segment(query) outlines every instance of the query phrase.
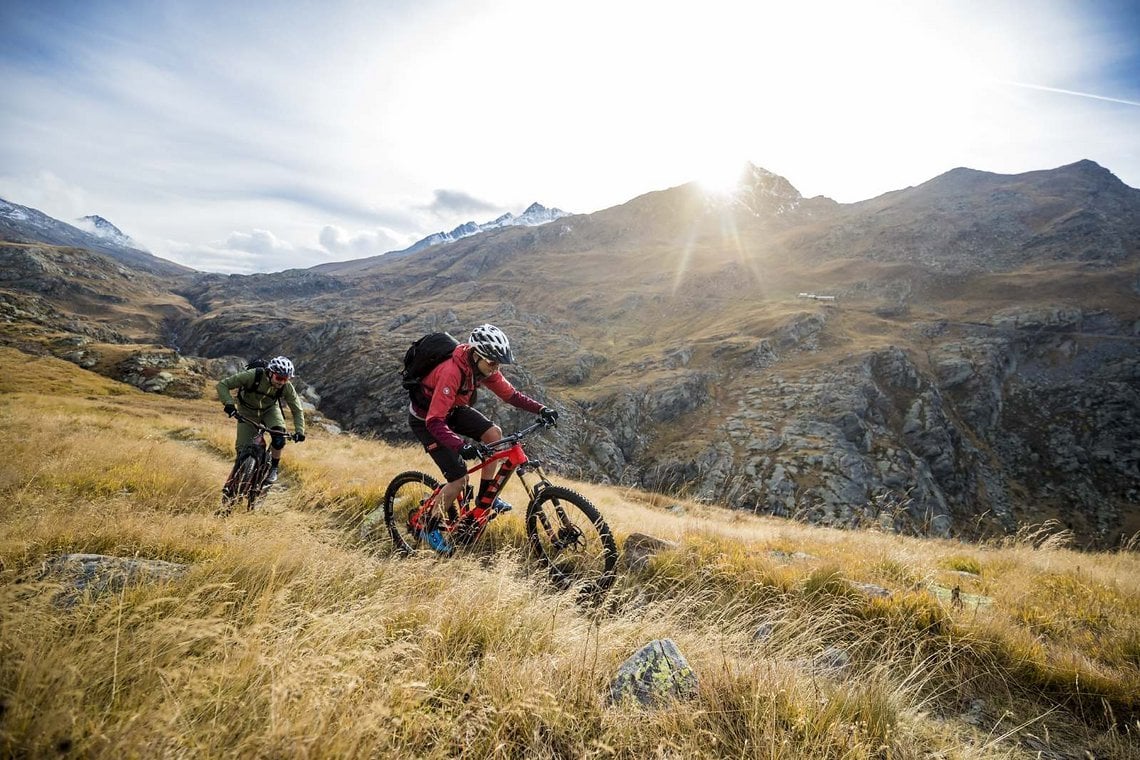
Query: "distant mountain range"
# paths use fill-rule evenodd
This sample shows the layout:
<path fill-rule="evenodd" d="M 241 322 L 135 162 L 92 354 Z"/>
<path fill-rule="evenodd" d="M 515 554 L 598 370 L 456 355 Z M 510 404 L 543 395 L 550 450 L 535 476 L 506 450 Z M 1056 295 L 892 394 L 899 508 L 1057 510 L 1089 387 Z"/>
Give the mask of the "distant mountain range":
<path fill-rule="evenodd" d="M 13 242 L 34 243 L 81 248 L 106 254 L 117 260 L 152 274 L 165 275 L 187 274 L 195 270 L 153 255 L 141 249 L 126 235 L 101 216 L 87 216 L 77 221 L 78 226 L 62 222 L 35 209 L 0 199 L 0 239 Z"/>
<path fill-rule="evenodd" d="M 568 213 L 556 208 L 547 208 L 536 202 L 531 205 L 520 215 L 516 216 L 508 212 L 489 222 L 480 224 L 470 221 L 456 227 L 449 232 L 438 232 L 424 238 L 398 253 L 413 253 L 427 247 L 449 242 L 490 230 L 512 226 L 538 226 L 568 215 Z"/>
<path fill-rule="evenodd" d="M 489 231 L 511 227 L 531 227 L 545 224 L 571 214 L 556 208 L 547 208 L 536 202 L 528 207 L 521 215 L 516 216 L 508 212 L 489 222 L 480 224 L 470 221 L 456 227 L 449 232 L 437 232 L 423 238 L 407 248 L 370 257 L 343 262 L 333 262 L 312 267 L 313 270 L 328 273 L 338 272 L 342 273 L 366 267 L 382 256 L 391 259 L 409 255 L 431 247 L 453 242 Z"/>
<path fill-rule="evenodd" d="M 196 270 L 153 256 L 107 219 L 98 215 L 87 215 L 71 224 L 55 219 L 35 209 L 0 199 L 0 239 L 16 242 L 40 242 L 48 244 L 81 247 L 101 252 L 155 274 L 175 274 L 192 272 Z M 508 212 L 486 223 L 466 222 L 447 232 L 437 232 L 423 238 L 407 248 L 379 255 L 394 256 L 408 255 L 433 246 L 451 242 L 487 231 L 517 226 L 538 226 L 569 215 L 560 209 L 545 207 L 537 202 L 532 204 L 519 216 Z M 378 257 L 321 265 L 313 268 L 322 271 L 341 271 L 353 269 Z"/>

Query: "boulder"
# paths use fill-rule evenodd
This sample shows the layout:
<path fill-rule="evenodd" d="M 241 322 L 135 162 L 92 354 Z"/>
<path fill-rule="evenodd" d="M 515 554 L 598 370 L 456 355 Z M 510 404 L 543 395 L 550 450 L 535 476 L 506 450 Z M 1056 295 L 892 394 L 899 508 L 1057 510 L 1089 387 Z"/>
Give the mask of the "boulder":
<path fill-rule="evenodd" d="M 161 582 L 181 577 L 188 569 L 187 565 L 160 560 L 92 554 L 63 554 L 47 560 L 42 565 L 38 580 L 59 580 L 66 585 L 55 601 L 64 606 L 74 605 L 86 592 L 94 596 L 118 592 L 128 585 L 135 585 L 145 582 Z"/>
<path fill-rule="evenodd" d="M 696 696 L 699 684 L 694 672 L 671 639 L 659 639 L 648 643 L 628 658 L 620 667 L 610 686 L 610 700 L 613 705 L 632 699 L 645 707 L 658 707 L 674 700 L 687 700 Z"/>

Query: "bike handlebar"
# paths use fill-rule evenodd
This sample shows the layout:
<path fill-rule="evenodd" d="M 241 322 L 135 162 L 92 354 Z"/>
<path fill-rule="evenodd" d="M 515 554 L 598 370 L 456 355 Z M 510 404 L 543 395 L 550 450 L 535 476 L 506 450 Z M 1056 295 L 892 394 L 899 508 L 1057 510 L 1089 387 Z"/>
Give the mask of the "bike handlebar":
<path fill-rule="evenodd" d="M 512 434 L 504 436 L 494 443 L 477 443 L 481 456 L 485 451 L 486 455 L 480 457 L 484 459 L 493 454 L 511 447 L 540 428 L 554 427 L 555 423 L 547 421 L 540 417 L 534 423 L 519 430 Z"/>
<path fill-rule="evenodd" d="M 286 433 L 266 427 L 258 422 L 250 419 L 238 413 L 234 413 L 233 417 L 240 422 L 244 422 L 254 427 L 257 431 L 271 434 L 281 434 L 287 439 L 296 442 L 297 438 L 297 433 Z"/>

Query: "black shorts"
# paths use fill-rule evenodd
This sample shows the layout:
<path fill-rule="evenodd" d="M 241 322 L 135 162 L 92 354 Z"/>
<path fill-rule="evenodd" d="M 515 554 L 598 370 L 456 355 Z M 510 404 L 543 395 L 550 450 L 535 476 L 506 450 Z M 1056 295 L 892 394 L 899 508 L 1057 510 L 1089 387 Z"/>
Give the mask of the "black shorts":
<path fill-rule="evenodd" d="M 409 427 L 439 468 L 448 482 L 462 478 L 466 473 L 468 468 L 460 455 L 444 446 L 428 431 L 425 421 L 409 414 Z M 448 426 L 456 433 L 478 441 L 486 431 L 495 425 L 485 415 L 469 406 L 458 406 L 453 408 L 446 418 Z"/>

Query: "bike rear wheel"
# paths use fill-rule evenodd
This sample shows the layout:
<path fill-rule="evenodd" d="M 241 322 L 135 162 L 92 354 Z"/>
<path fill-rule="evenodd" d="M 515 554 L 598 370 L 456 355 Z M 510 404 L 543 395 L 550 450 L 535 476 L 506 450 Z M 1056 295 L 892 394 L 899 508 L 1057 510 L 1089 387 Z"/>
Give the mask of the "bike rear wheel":
<path fill-rule="evenodd" d="M 526 518 L 526 530 L 532 553 L 539 564 L 547 569 L 556 585 L 563 589 L 577 589 L 584 595 L 599 593 L 611 587 L 616 579 L 617 548 L 611 530 L 592 503 L 582 495 L 563 487 L 549 486 L 540 491 L 528 507 Z"/>
<path fill-rule="evenodd" d="M 411 553 L 422 546 L 421 539 L 410 523 L 411 516 L 423 503 L 439 485 L 438 481 L 423 472 L 409 471 L 395 476 L 387 488 L 384 499 L 384 521 L 397 551 L 404 554 Z"/>

